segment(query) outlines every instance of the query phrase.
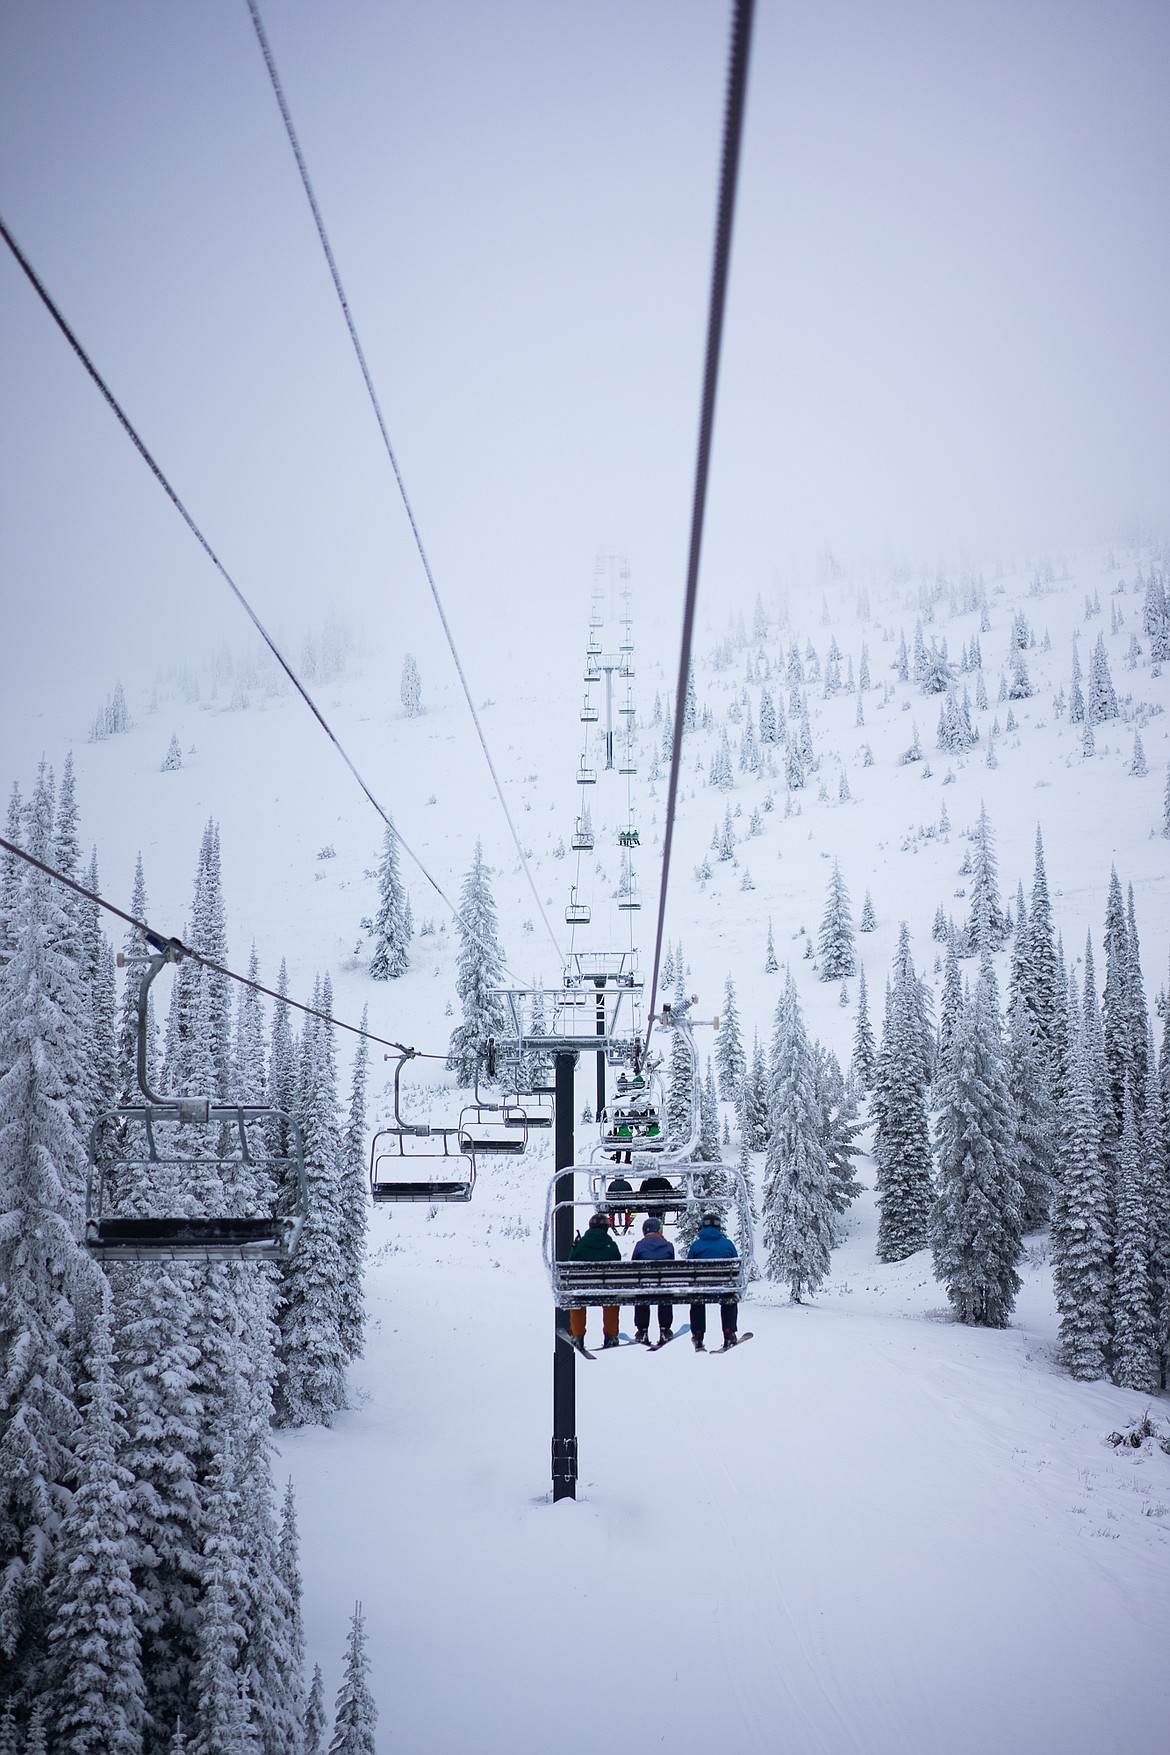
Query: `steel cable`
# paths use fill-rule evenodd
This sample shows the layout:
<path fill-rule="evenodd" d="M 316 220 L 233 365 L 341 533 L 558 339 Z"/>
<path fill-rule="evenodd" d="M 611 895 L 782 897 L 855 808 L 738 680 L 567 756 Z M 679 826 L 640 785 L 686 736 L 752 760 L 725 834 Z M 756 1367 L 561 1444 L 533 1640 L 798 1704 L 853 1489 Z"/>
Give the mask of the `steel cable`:
<path fill-rule="evenodd" d="M 663 856 L 647 1029 L 647 1045 L 653 1026 L 663 941 L 667 895 L 679 782 L 687 693 L 690 676 L 701 548 L 704 522 L 736 194 L 741 150 L 755 0 L 735 0 L 726 100 L 722 156 L 692 514 L 669 783 L 664 830 Z"/>
<path fill-rule="evenodd" d="M 478 714 L 391 440 L 306 164 L 256 0 L 247 0 L 252 20 L 347 329 L 415 543 L 477 735 L 502 810 L 536 906 L 559 962 L 565 960 L 547 915 L 506 798 Z"/>
<path fill-rule="evenodd" d="M 314 700 L 180 498 L 14 238 L 5 221 L 0 216 L 0 235 L 52 318 L 130 440 L 196 540 L 255 627 L 267 647 L 341 757 L 359 787 L 395 839 L 472 940 L 496 955 L 499 951 L 481 939 L 394 824 L 387 810 L 381 805 Z"/>

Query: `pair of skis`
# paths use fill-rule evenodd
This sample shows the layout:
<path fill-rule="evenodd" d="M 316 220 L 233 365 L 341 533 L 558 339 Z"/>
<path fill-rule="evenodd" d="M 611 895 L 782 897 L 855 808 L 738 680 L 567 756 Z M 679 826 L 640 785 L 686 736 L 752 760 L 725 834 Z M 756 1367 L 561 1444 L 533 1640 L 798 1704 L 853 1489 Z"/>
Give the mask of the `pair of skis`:
<path fill-rule="evenodd" d="M 647 1351 L 656 1352 L 673 1341 L 690 1332 L 690 1324 L 684 1324 L 679 1328 L 674 1330 L 668 1339 L 653 1343 L 636 1341 L 633 1337 L 623 1334 L 618 1337 L 618 1347 L 643 1346 Z M 557 1330 L 558 1337 L 583 1357 L 591 1361 L 595 1360 L 599 1354 L 588 1349 L 573 1336 L 569 1330 L 558 1325 Z M 737 1337 L 736 1345 L 741 1345 L 752 1338 L 753 1331 L 747 1331 Z M 725 1345 L 711 1350 L 715 1354 L 733 1351 L 733 1347 Z M 602 1347 L 602 1352 L 618 1349 Z"/>

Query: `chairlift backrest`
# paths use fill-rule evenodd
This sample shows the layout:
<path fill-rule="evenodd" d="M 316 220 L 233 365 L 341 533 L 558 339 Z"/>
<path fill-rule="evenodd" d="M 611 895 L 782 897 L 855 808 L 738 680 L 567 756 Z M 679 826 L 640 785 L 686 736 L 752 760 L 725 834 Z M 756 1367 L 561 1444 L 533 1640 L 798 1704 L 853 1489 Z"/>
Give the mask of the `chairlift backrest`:
<path fill-rule="evenodd" d="M 185 953 L 178 943 L 149 936 L 153 952 L 139 986 L 137 1022 L 137 1077 L 144 1101 L 100 1113 L 90 1133 L 84 1240 L 89 1252 L 101 1260 L 193 1259 L 286 1261 L 295 1252 L 309 1210 L 302 1136 L 295 1118 L 268 1104 L 236 1104 L 200 1096 L 163 1096 L 150 1089 L 146 1053 L 150 987 L 166 963 L 179 964 Z"/>

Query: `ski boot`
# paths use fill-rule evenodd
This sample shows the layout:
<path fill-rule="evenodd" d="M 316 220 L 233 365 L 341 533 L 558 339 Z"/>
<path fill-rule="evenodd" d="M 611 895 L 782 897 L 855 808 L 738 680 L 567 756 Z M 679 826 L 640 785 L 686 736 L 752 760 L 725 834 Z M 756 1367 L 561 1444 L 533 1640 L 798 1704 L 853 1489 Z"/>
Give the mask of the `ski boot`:
<path fill-rule="evenodd" d="M 636 1343 L 648 1343 L 648 1329 L 644 1328 L 639 1328 L 635 1330 L 633 1338 Z"/>

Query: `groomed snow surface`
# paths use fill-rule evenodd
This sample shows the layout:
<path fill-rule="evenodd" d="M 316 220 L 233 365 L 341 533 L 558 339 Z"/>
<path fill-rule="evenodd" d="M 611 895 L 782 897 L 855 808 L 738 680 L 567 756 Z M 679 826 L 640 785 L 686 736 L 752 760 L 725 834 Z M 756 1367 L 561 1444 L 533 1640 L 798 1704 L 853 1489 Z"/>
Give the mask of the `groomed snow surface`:
<path fill-rule="evenodd" d="M 697 1356 L 685 1336 L 657 1355 L 631 1346 L 576 1367 L 581 1472 L 576 1502 L 548 1500 L 552 1331 L 547 1285 L 534 1260 L 536 1239 L 504 1235 L 519 1213 L 534 1214 L 544 1187 L 535 1166 L 480 1178 L 475 1206 L 373 1219 L 368 1358 L 355 1374 L 356 1405 L 332 1430 L 279 1435 L 279 1449 L 298 1486 L 310 1648 L 336 1673 L 345 1614 L 360 1594 L 367 1618 L 384 1747 L 441 1755 L 510 1750 L 520 1755 L 629 1755 L 648 1749 L 843 1755 L 985 1755 L 989 1751 L 1090 1755 L 1164 1750 L 1170 1717 L 1170 1457 L 1153 1446 L 1117 1452 L 1103 1440 L 1148 1404 L 1127 1390 L 1075 1383 L 1053 1366 L 1055 1327 L 1046 1267 L 1029 1263 L 1015 1327 L 999 1333 L 952 1324 L 925 1257 L 877 1268 L 872 1195 L 859 1199 L 827 1293 L 799 1308 L 760 1285 L 740 1314 L 754 1341 L 727 1357 Z"/>

